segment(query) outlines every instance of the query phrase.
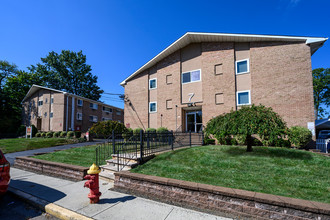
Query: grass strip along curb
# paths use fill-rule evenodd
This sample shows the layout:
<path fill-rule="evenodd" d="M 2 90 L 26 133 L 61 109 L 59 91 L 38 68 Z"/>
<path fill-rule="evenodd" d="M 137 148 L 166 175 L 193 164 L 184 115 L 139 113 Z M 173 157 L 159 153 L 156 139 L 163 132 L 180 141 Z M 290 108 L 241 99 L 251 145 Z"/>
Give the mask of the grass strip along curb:
<path fill-rule="evenodd" d="M 55 204 L 39 198 L 32 195 L 19 190 L 13 187 L 9 186 L 8 191 L 18 197 L 32 205 L 53 216 L 60 219 L 65 220 L 91 220 L 93 219 L 72 211 L 68 209 L 62 207 Z"/>

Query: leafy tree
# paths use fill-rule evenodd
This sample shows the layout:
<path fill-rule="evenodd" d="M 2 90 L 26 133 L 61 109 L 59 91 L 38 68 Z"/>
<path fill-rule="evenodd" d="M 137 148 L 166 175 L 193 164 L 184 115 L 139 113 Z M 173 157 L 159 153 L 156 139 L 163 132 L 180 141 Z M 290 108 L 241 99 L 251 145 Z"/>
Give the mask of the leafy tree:
<path fill-rule="evenodd" d="M 11 64 L 7 61 L 0 60 L 0 95 L 2 91 L 7 78 L 17 73 L 17 66 L 15 64 Z"/>
<path fill-rule="evenodd" d="M 41 78 L 44 83 L 45 81 L 45 86 L 52 88 L 66 91 L 73 94 L 96 100 L 99 100 L 103 92 L 97 84 L 97 76 L 95 76 L 91 73 L 92 69 L 90 65 L 86 64 L 86 57 L 81 51 L 77 52 L 79 53 L 68 50 L 62 50 L 61 55 L 53 51 L 49 53 L 47 57 L 41 59 L 41 63 L 38 63 L 36 66 L 32 65 L 28 68 L 33 73 L 37 73 Z"/>
<path fill-rule="evenodd" d="M 252 135 L 256 134 L 264 141 L 270 145 L 278 141 L 285 133 L 287 129 L 286 124 L 278 114 L 274 112 L 271 108 L 268 108 L 262 105 L 257 106 L 253 105 L 250 107 L 243 107 L 237 111 L 232 111 L 226 114 L 220 115 L 212 119 L 207 123 L 206 132 L 207 136 L 211 134 L 215 136 L 220 143 L 226 143 L 235 135 L 244 135 L 246 140 L 247 146 L 247 151 L 249 152 L 253 150 L 252 148 L 253 142 Z"/>
<path fill-rule="evenodd" d="M 313 70 L 312 75 L 313 73 L 313 80 L 314 100 L 314 104 L 316 112 L 316 117 L 318 118 L 326 116 L 326 114 L 330 114 L 320 105 L 324 104 L 322 105 L 330 106 L 330 68 L 326 68 L 326 69 L 322 68 L 318 68 Z"/>

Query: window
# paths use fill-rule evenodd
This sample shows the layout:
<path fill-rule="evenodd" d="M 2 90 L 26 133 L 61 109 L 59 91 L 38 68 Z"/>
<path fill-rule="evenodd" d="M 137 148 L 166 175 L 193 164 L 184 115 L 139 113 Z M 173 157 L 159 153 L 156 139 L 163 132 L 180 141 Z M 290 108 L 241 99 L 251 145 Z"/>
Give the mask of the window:
<path fill-rule="evenodd" d="M 98 120 L 97 116 L 91 116 L 93 115 L 89 116 L 89 120 L 93 122 L 97 122 Z"/>
<path fill-rule="evenodd" d="M 149 89 L 151 90 L 152 89 L 156 89 L 157 87 L 157 80 L 155 77 L 154 79 L 150 79 L 149 82 Z"/>
<path fill-rule="evenodd" d="M 94 103 L 90 103 L 90 108 L 97 110 L 98 109 L 98 105 Z"/>
<path fill-rule="evenodd" d="M 54 98 L 52 96 L 51 98 L 51 104 L 55 103 L 54 102 Z"/>
<path fill-rule="evenodd" d="M 249 59 L 245 59 L 245 60 L 236 61 L 236 74 L 241 74 L 250 72 L 249 71 Z"/>
<path fill-rule="evenodd" d="M 200 81 L 201 79 L 201 71 L 199 70 L 194 70 L 194 71 L 183 73 L 182 74 L 182 84 L 194 82 Z"/>
<path fill-rule="evenodd" d="M 47 112 L 45 112 L 44 115 L 45 118 L 47 118 Z"/>
<path fill-rule="evenodd" d="M 39 100 L 41 101 L 38 101 L 38 106 L 42 106 L 43 104 L 43 100 Z"/>
<path fill-rule="evenodd" d="M 237 92 L 237 105 L 247 105 L 251 104 L 250 92 L 248 89 L 247 91 L 243 91 Z"/>
<path fill-rule="evenodd" d="M 157 102 L 150 102 L 149 105 L 149 113 L 153 113 L 157 112 Z"/>
<path fill-rule="evenodd" d="M 50 113 L 49 117 L 52 118 L 53 118 L 53 112 L 50 112 Z"/>
<path fill-rule="evenodd" d="M 112 119 L 110 118 L 108 118 L 104 117 L 103 116 L 102 121 L 108 121 Z"/>
<path fill-rule="evenodd" d="M 112 108 L 103 106 L 103 108 L 102 108 L 104 112 L 110 112 L 111 113 L 112 112 Z"/>
<path fill-rule="evenodd" d="M 79 99 L 77 101 L 77 106 L 83 106 L 83 100 Z M 92 103 L 91 102 L 91 104 L 92 104 Z"/>
<path fill-rule="evenodd" d="M 121 115 L 121 111 L 118 111 L 117 109 L 116 114 L 117 115 Z"/>
<path fill-rule="evenodd" d="M 45 102 L 46 103 L 48 103 L 48 99 L 46 97 Z"/>
<path fill-rule="evenodd" d="M 82 113 L 78 112 L 77 113 L 77 120 L 82 120 Z"/>

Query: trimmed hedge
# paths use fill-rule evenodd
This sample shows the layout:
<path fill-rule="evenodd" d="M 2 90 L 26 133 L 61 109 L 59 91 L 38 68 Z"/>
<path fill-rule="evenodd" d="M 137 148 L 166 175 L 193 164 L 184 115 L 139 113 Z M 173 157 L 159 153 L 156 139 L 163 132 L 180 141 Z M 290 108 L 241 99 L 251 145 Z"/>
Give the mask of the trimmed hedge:
<path fill-rule="evenodd" d="M 166 133 L 170 131 L 166 128 L 164 127 L 160 127 L 157 129 L 157 133 Z"/>
<path fill-rule="evenodd" d="M 54 139 L 55 138 L 60 137 L 61 132 L 59 131 L 55 132 L 53 134 Z"/>
<path fill-rule="evenodd" d="M 69 138 L 73 138 L 75 135 L 74 131 L 70 131 L 68 132 L 67 133 L 67 137 Z"/>
<path fill-rule="evenodd" d="M 47 138 L 49 138 L 53 137 L 53 132 L 47 132 L 46 135 Z"/>
<path fill-rule="evenodd" d="M 127 129 L 124 124 L 116 121 L 112 121 L 108 120 L 110 121 L 101 121 L 96 123 L 91 127 L 89 131 L 91 135 L 92 135 L 99 138 L 107 138 L 111 136 L 113 131 L 120 133 L 124 133 L 127 132 Z"/>
<path fill-rule="evenodd" d="M 298 126 L 294 126 L 290 128 L 288 132 L 288 138 L 291 143 L 292 144 L 296 147 L 300 148 L 304 148 L 312 139 L 312 134 L 310 130 L 304 127 Z"/>
<path fill-rule="evenodd" d="M 62 131 L 60 134 L 60 137 L 66 137 L 67 136 L 67 132 L 66 131 Z"/>

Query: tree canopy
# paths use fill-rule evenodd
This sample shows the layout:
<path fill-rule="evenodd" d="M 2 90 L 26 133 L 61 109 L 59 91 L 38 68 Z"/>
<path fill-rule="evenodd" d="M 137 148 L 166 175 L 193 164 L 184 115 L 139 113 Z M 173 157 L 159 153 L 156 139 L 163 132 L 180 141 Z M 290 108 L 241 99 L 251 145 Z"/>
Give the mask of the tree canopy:
<path fill-rule="evenodd" d="M 317 118 L 324 117 L 328 114 L 329 116 L 329 114 L 323 106 L 321 105 L 330 106 L 330 68 L 326 68 L 326 69 L 322 68 L 318 68 L 313 70 L 313 80 L 314 100 L 314 104 L 316 112 L 316 116 Z"/>
<path fill-rule="evenodd" d="M 247 151 L 252 151 L 252 135 L 258 135 L 262 140 L 270 145 L 275 142 L 285 134 L 287 128 L 285 123 L 279 115 L 270 108 L 261 105 L 257 106 L 253 105 L 250 107 L 244 106 L 240 109 L 236 111 L 232 111 L 226 114 L 220 115 L 212 119 L 207 123 L 206 130 L 206 134 L 209 135 L 211 134 L 215 136 L 220 143 L 224 143 L 226 139 L 230 138 L 234 135 L 241 135 L 245 136 L 247 143 Z"/>
<path fill-rule="evenodd" d="M 92 69 L 90 65 L 86 64 L 86 57 L 81 51 L 75 52 L 68 50 L 62 50 L 61 55 L 53 51 L 49 53 L 47 57 L 41 59 L 41 63 L 38 63 L 36 66 L 32 65 L 28 69 L 33 73 L 38 74 L 44 83 L 45 86 L 56 89 L 63 90 L 67 92 L 87 98 L 95 100 L 99 100 L 103 92 L 97 84 L 98 77 L 92 74 Z"/>

